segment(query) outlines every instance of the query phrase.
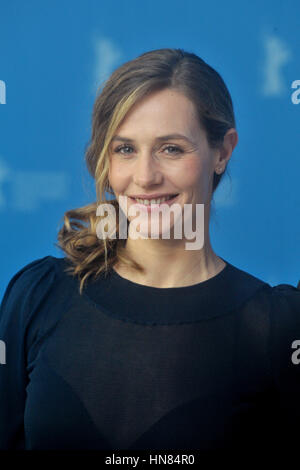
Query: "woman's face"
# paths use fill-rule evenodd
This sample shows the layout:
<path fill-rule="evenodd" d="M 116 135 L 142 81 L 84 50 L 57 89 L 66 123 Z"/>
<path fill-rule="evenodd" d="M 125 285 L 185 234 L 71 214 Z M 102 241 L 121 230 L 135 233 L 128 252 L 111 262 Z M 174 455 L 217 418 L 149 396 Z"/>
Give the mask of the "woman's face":
<path fill-rule="evenodd" d="M 109 181 L 117 199 L 121 196 L 127 196 L 127 208 L 138 203 L 132 196 L 151 197 L 157 195 L 178 195 L 168 203 L 178 203 L 182 211 L 184 204 L 193 204 L 193 211 L 196 203 L 209 204 L 211 197 L 211 188 L 213 175 L 216 164 L 215 151 L 209 147 L 204 130 L 200 128 L 193 103 L 186 96 L 179 92 L 171 89 L 166 89 L 151 94 L 134 105 L 121 124 L 110 144 L 110 158 Z M 148 217 L 149 223 L 154 213 L 145 207 L 136 205 L 141 211 L 141 216 Z M 128 210 L 126 215 L 130 221 L 137 216 L 128 216 Z"/>

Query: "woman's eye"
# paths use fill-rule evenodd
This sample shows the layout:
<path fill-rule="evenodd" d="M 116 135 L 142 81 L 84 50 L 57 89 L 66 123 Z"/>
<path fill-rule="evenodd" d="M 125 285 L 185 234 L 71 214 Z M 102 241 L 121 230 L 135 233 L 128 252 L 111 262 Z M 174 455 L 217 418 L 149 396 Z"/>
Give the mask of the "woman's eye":
<path fill-rule="evenodd" d="M 182 153 L 182 151 L 179 147 L 171 145 L 167 146 L 163 149 L 164 152 L 167 148 L 169 154 L 173 154 Z M 127 145 L 124 145 L 115 149 L 115 153 L 128 154 L 133 153 L 131 152 L 126 152 L 128 151 L 123 152 L 123 150 L 128 149 L 129 149 L 133 150 L 131 146 Z"/>
<path fill-rule="evenodd" d="M 127 145 L 123 145 L 123 146 L 116 148 L 115 151 L 117 153 L 124 153 L 122 152 L 120 151 L 126 148 L 133 148 Z M 127 153 L 126 151 L 125 154 Z"/>
<path fill-rule="evenodd" d="M 173 154 L 178 153 L 182 153 L 182 151 L 179 147 L 175 146 L 166 146 L 164 150 L 169 149 L 174 150 L 169 153 Z"/>

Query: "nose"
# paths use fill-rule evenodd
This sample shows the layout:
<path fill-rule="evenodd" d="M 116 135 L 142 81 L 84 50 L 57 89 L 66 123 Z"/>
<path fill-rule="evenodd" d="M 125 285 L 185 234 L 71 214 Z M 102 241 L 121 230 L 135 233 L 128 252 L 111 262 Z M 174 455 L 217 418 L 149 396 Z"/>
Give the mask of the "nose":
<path fill-rule="evenodd" d="M 152 152 L 144 151 L 146 152 L 141 152 L 138 158 L 134 167 L 134 171 L 133 180 L 136 185 L 143 188 L 148 187 L 155 185 L 160 184 L 163 176 L 159 168 L 159 164 L 156 160 L 155 156 L 150 153 Z"/>

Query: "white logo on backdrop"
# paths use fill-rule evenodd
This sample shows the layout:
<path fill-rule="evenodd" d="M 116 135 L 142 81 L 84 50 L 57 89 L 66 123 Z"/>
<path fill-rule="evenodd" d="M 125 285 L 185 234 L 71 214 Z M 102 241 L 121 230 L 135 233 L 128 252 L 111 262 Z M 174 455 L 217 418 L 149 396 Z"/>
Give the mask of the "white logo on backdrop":
<path fill-rule="evenodd" d="M 266 34 L 264 37 L 264 47 L 265 53 L 264 62 L 262 68 L 263 79 L 262 86 L 262 92 L 264 96 L 281 96 L 286 90 L 286 85 L 283 74 L 283 67 L 292 59 L 292 55 L 290 50 L 281 38 L 272 34 Z"/>
<path fill-rule="evenodd" d="M 10 169 L 4 160 L 0 158 L 0 210 L 10 209 L 26 212 L 38 210 L 45 201 L 59 201 L 67 197 L 69 184 L 69 176 L 66 172 L 44 171 L 16 170 Z"/>

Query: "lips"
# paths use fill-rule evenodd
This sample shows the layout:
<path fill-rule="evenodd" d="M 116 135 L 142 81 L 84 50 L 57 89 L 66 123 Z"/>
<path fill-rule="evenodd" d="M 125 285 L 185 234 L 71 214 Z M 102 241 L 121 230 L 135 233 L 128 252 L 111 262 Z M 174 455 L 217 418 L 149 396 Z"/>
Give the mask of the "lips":
<path fill-rule="evenodd" d="M 159 204 L 155 203 L 156 204 L 150 204 L 146 205 L 141 203 L 138 203 L 135 199 L 130 197 L 128 198 L 133 204 L 139 208 L 148 212 L 159 209 L 159 207 L 160 207 L 165 204 L 170 205 L 172 205 L 179 195 L 178 193 L 177 195 L 176 195 L 170 199 L 163 202 Z"/>
<path fill-rule="evenodd" d="M 136 195 L 130 194 L 132 195 L 128 194 L 127 196 L 132 198 L 135 199 L 147 200 L 151 200 L 155 199 L 155 200 L 177 195 L 179 193 L 155 193 L 151 194 L 139 194 L 135 196 Z"/>

